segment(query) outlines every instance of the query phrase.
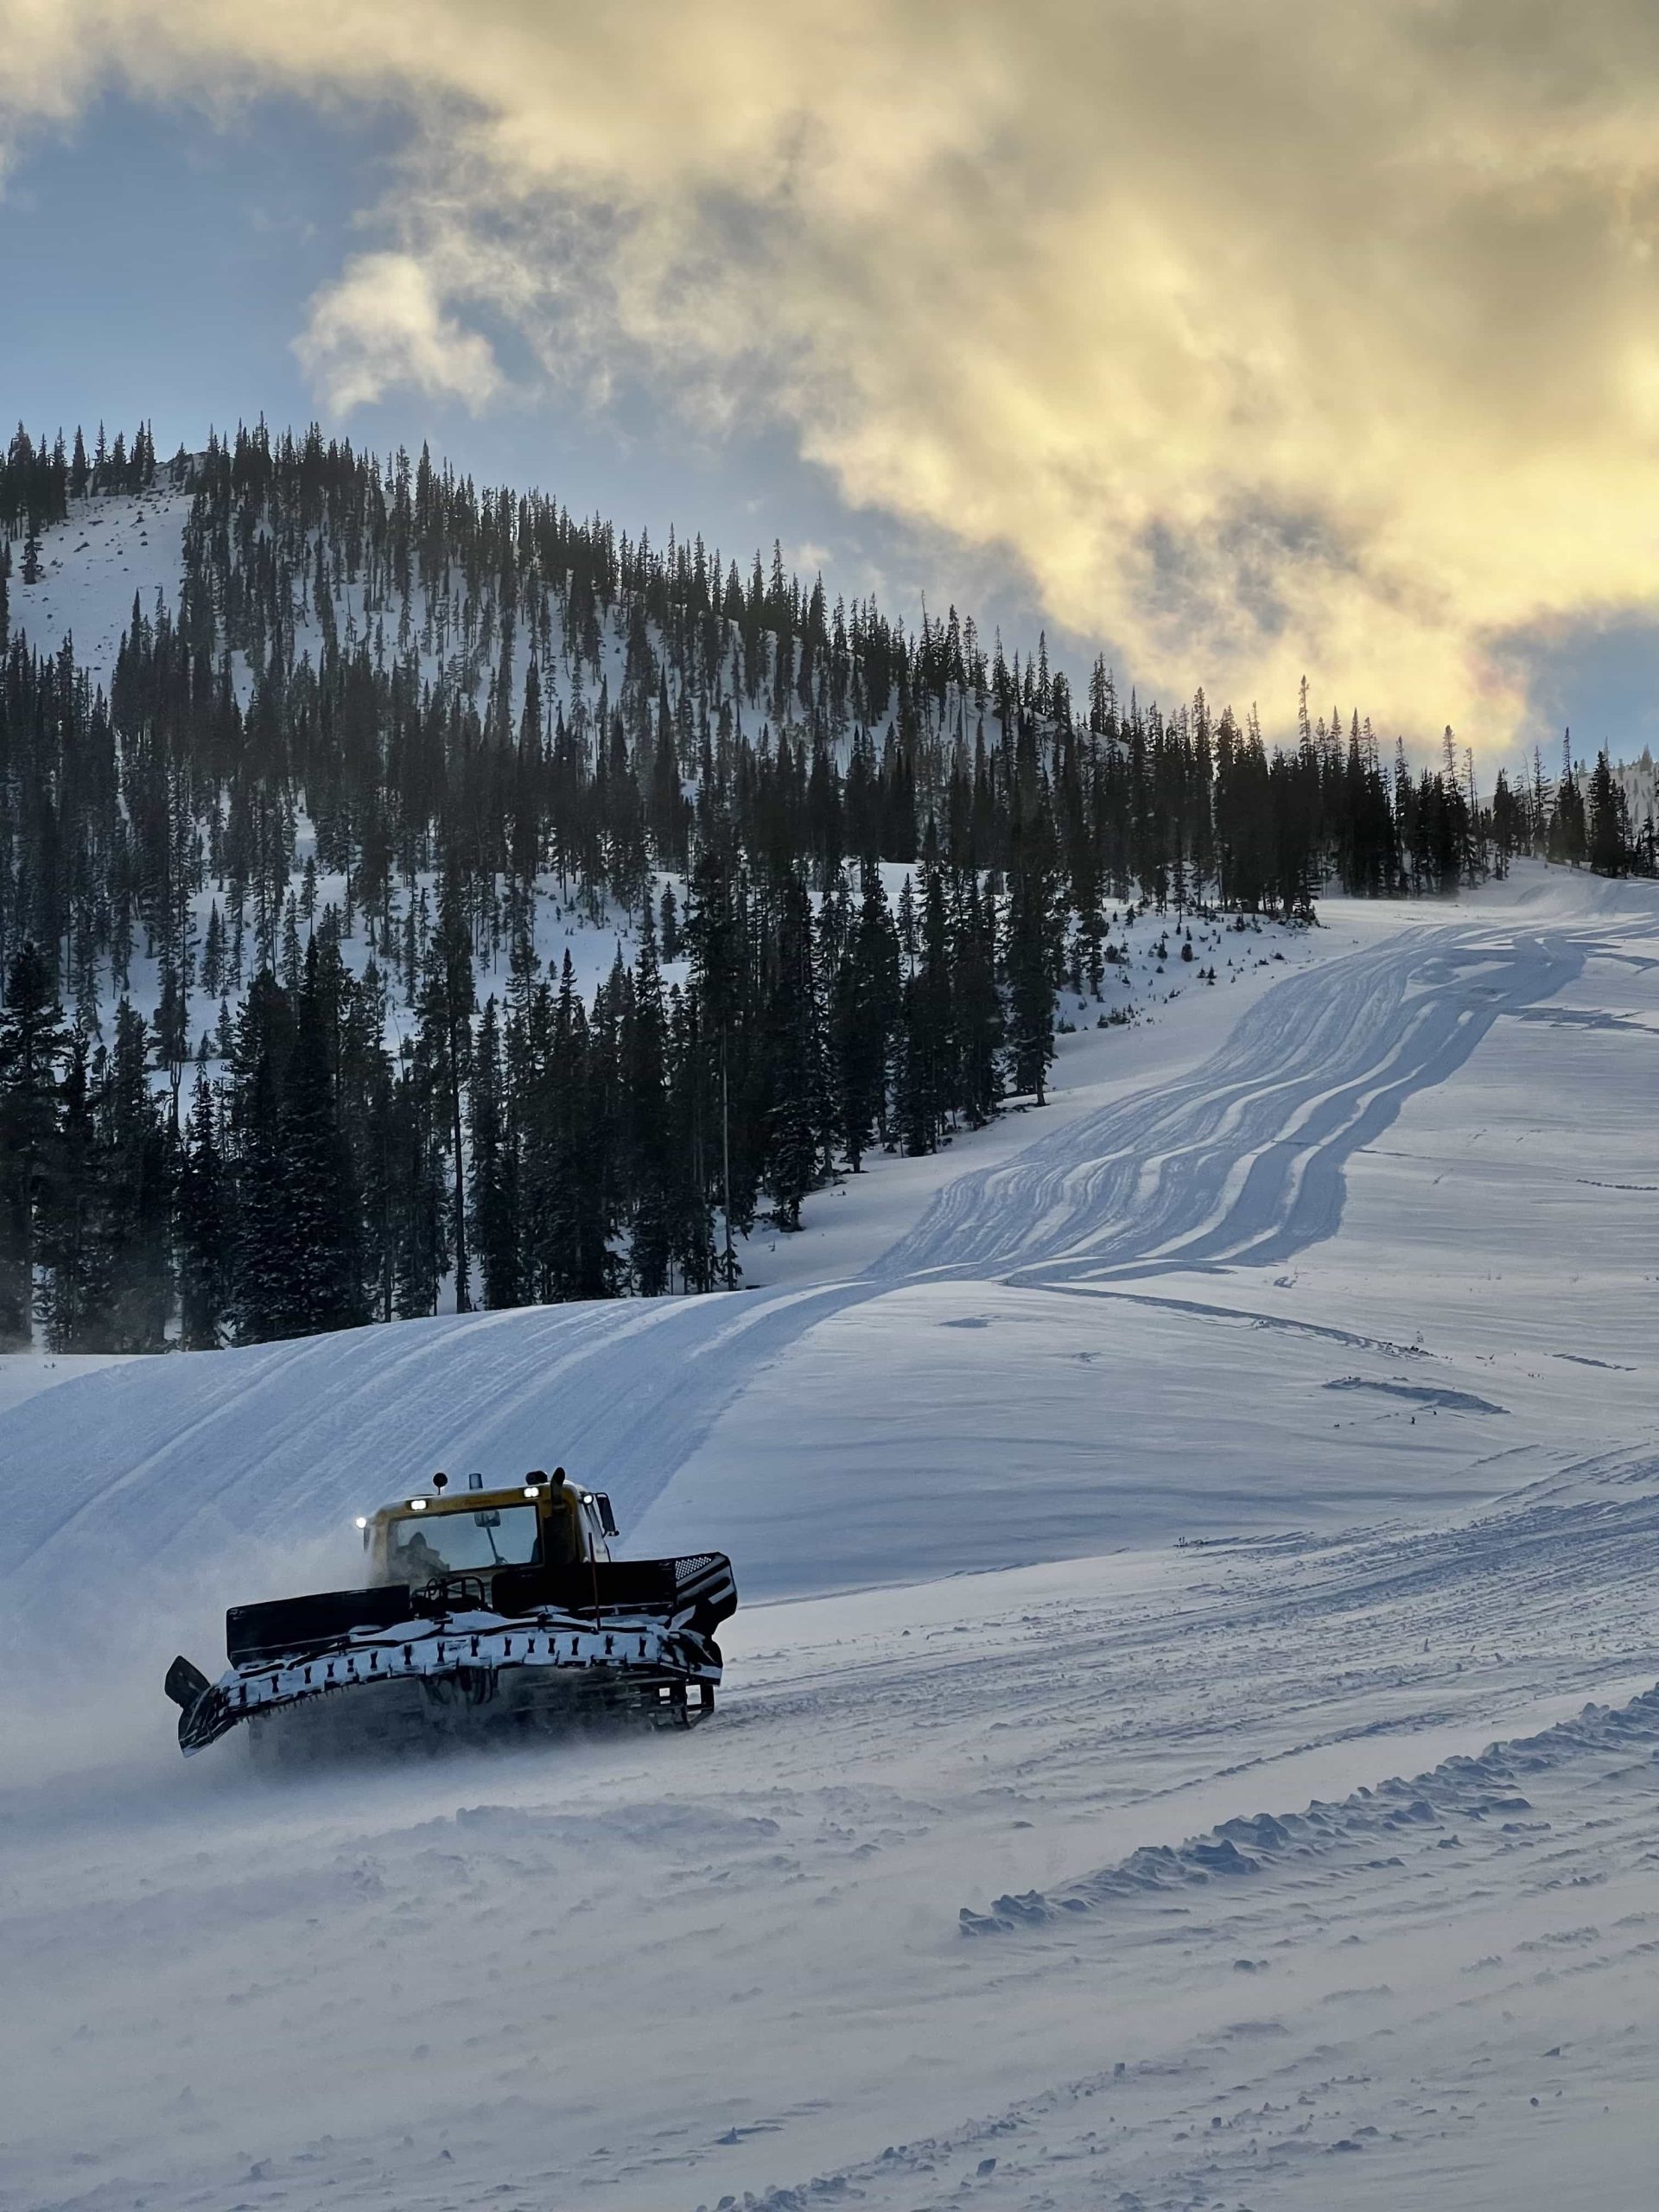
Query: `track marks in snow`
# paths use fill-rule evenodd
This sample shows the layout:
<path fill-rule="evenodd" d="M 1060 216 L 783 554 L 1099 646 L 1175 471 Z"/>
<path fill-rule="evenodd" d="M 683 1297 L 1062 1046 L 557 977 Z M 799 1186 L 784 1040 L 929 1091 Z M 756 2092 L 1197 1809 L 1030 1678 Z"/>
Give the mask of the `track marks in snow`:
<path fill-rule="evenodd" d="M 1028 1147 L 1013 1160 L 959 1178 L 941 1192 L 915 1229 L 877 1263 L 881 1276 L 991 1274 L 1033 1286 L 1128 1278 L 1186 1268 L 1278 1264 L 1336 1231 L 1342 1213 L 1344 1163 L 1391 1123 L 1410 1096 L 1453 1074 L 1502 1014 L 1522 1012 L 1561 989 L 1581 971 L 1586 948 L 1567 937 L 1522 936 L 1495 945 L 1484 932 L 1442 930 L 1398 938 L 1281 983 L 1245 1015 L 1224 1047 L 1189 1077 L 1161 1092 L 1131 1096 Z"/>
<path fill-rule="evenodd" d="M 1114 1298 L 1128 1303 L 1229 1324 L 1310 1338 L 1394 1358 L 1423 1358 L 1432 1357 L 1424 1347 L 1251 1308 L 1222 1305 L 1182 1298 L 1162 1297 L 1109 1286 L 1063 1283 L 1046 1287 L 1074 1296 Z M 1289 1287 L 1288 1281 L 1278 1287 Z"/>
<path fill-rule="evenodd" d="M 1649 2080 L 1659 1923 L 1650 1892 L 1659 1798 L 1659 1688 L 1617 1707 L 1592 1706 L 1555 1725 L 1292 1814 L 1232 1815 L 1179 1846 L 1147 1847 L 1078 1884 L 1000 1898 L 988 1914 L 962 1916 L 966 1931 L 998 1939 L 969 1947 L 963 1972 L 980 1976 L 1009 2051 L 1057 2005 L 1077 2024 L 1071 2064 L 1046 2088 L 981 2108 L 947 2131 L 893 2145 L 753 2195 L 753 2205 L 787 2212 L 851 2195 L 879 2212 L 938 2212 L 964 2201 L 1011 2212 L 1177 2212 L 1198 2203 L 1262 2211 L 1319 2202 L 1393 2212 L 1402 2202 L 1445 2203 L 1449 2176 L 1481 2178 L 1457 2199 L 1488 2211 L 1582 2199 L 1632 2212 L 1649 2202 Z"/>
<path fill-rule="evenodd" d="M 1659 1686 L 1615 1711 L 1587 1706 L 1579 1718 L 1525 1739 L 1492 1745 L 1478 1757 L 1453 1758 L 1406 1781 L 1396 1777 L 1357 1790 L 1334 1805 L 1314 1801 L 1302 1812 L 1235 1816 L 1178 1846 L 1144 1847 L 1122 1861 L 1055 1891 L 1001 1896 L 986 1914 L 963 1906 L 958 1917 L 964 1935 L 980 1936 L 1035 1927 L 1137 1899 L 1266 1872 L 1303 1881 L 1340 1871 L 1367 1875 L 1402 1867 L 1402 1846 L 1463 1849 L 1465 1832 L 1478 1828 L 1488 1855 L 1508 1853 L 1551 1829 L 1523 1791 L 1571 1765 L 1578 1770 L 1570 1785 L 1580 1803 L 1597 1807 L 1611 1793 L 1636 1795 L 1651 1815 L 1659 1801 Z"/>
<path fill-rule="evenodd" d="M 1487 2155 L 1492 2074 L 1521 2065 L 1500 2038 L 1524 2037 L 1525 2091 L 1603 2101 L 1618 2058 L 1571 2011 L 1652 2002 L 1651 1928 L 1628 1927 L 1652 1842 L 1651 1759 L 1627 1786 L 1605 1746 L 1519 1782 L 1531 1812 L 1357 1840 L 1238 1878 L 1181 1883 L 969 1945 L 954 1934 L 959 1900 L 1063 1891 L 1065 1873 L 1222 1828 L 1254 1807 L 1343 1802 L 1380 1775 L 1427 1773 L 1497 1732 L 1475 1716 L 1651 1668 L 1650 1586 L 1659 1560 L 1659 1501 L 1616 1484 L 1611 1461 L 1580 1497 L 1453 1529 L 1084 1563 L 739 1614 L 721 1722 L 690 1737 L 573 1743 L 551 1758 L 510 1758 L 266 1788 L 232 1766 L 165 1771 L 112 1830 L 99 1793 L 17 1807 L 8 1834 L 36 1908 L 13 1912 L 7 1937 L 40 2001 L 7 2024 L 25 2095 L 1 2186 L 30 2204 L 64 2201 L 44 2177 L 67 2139 L 86 2147 L 79 2206 L 269 2201 L 313 2212 L 343 2198 L 366 2212 L 505 2202 L 714 2208 L 727 2192 L 781 2209 L 861 2195 L 872 2212 L 977 2202 L 993 2212 L 1171 2207 L 1344 2203 L 1374 2171 L 1376 2212 L 1445 2199 L 1402 2177 L 1465 2142 Z M 689 1986 L 696 2018 L 636 2063 L 639 2022 L 683 2015 Z M 1491 1865 L 1482 1859 L 1508 1818 L 1541 1822 Z M 454 2028 L 454 1989 L 485 1992 L 485 2017 Z"/>
<path fill-rule="evenodd" d="M 0 1444 L 11 1465 L 53 1469 L 52 1479 L 29 1483 L 0 1529 L 0 1580 L 18 1625 L 50 1618 L 87 1574 L 85 1532 L 124 1530 L 130 1563 L 186 1574 L 204 1560 L 302 1541 L 394 1484 L 435 1465 L 532 1466 L 556 1457 L 610 1489 L 630 1523 L 636 1523 L 753 1378 L 826 1318 L 918 1276 L 1001 1277 L 1034 1287 L 1103 1290 L 1177 1269 L 1282 1261 L 1338 1225 L 1345 1160 L 1386 1126 L 1408 1096 L 1459 1067 L 1496 1019 L 1545 998 L 1579 971 L 1584 947 L 1565 938 L 1502 937 L 1474 922 L 1402 936 L 1286 979 L 1248 1013 L 1223 1047 L 1190 1077 L 1054 1131 L 1000 1166 L 964 1174 L 945 1187 L 914 1230 L 861 1280 L 708 1299 L 494 1313 L 412 1324 L 283 1345 L 140 1363 L 90 1376 L 0 1417 Z M 67 1465 L 61 1439 L 73 1428 L 79 1448 Z"/>
<path fill-rule="evenodd" d="M 1395 1380 L 1380 1380 L 1353 1375 L 1332 1379 L 1322 1387 L 1329 1390 L 1370 1392 L 1441 1410 L 1493 1415 L 1506 1414 L 1508 1408 L 1473 1393 L 1449 1388 L 1415 1384 Z"/>
<path fill-rule="evenodd" d="M 182 1355 L 104 1371 L 60 1386 L 73 1402 L 49 1419 L 40 1399 L 19 1406 L 6 1422 L 5 1449 L 11 1464 L 54 1468 L 54 1479 L 29 1484 L 6 1517 L 0 1579 L 18 1589 L 17 1610 L 60 1606 L 62 1584 L 86 1575 L 87 1532 L 124 1529 L 150 1566 L 180 1565 L 203 1546 L 257 1548 L 300 1541 L 422 1471 L 458 1463 L 512 1469 L 566 1460 L 588 1480 L 610 1488 L 630 1522 L 637 1520 L 747 1379 L 815 1321 L 866 1292 L 831 1285 L 722 1300 L 658 1300 L 477 1314 L 211 1354 Z M 66 1424 L 79 1439 L 73 1461 L 64 1464 Z"/>

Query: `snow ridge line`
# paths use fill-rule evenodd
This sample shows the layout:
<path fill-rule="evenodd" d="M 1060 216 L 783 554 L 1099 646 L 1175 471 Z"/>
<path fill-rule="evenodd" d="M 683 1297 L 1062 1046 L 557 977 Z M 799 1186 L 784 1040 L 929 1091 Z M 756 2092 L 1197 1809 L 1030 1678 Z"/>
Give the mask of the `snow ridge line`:
<path fill-rule="evenodd" d="M 1251 1877 L 1300 1861 L 1318 1860 L 1345 1847 L 1397 1838 L 1402 1832 L 1440 1827 L 1452 1821 L 1475 1823 L 1502 1816 L 1505 1828 L 1534 1808 L 1523 1793 L 1524 1780 L 1597 1752 L 1647 1752 L 1656 1793 L 1659 1787 L 1659 1683 L 1618 1708 L 1586 1705 L 1578 1717 L 1530 1737 L 1494 1743 L 1477 1757 L 1454 1757 L 1410 1779 L 1394 1777 L 1332 1803 L 1313 1800 L 1303 1813 L 1236 1816 L 1176 1847 L 1144 1846 L 1121 1861 L 1054 1893 L 1036 1891 L 999 1897 L 982 1915 L 963 1905 L 958 1915 L 963 1935 L 977 1937 L 1034 1929 L 1128 1900 L 1166 1894 L 1217 1880 Z"/>
<path fill-rule="evenodd" d="M 18 1407 L 0 1423 L 11 1463 L 46 1465 L 60 1448 L 63 1414 L 74 1393 L 82 1454 L 56 1483 L 31 1489 L 36 1512 L 12 1516 L 13 1548 L 0 1561 L 20 1615 L 55 1604 L 47 1563 L 61 1558 L 69 1572 L 84 1526 L 124 1493 L 141 1490 L 148 1556 L 165 1563 L 202 1520 L 259 1542 L 297 1541 L 315 1534 L 319 1515 L 342 1516 L 416 1467 L 470 1464 L 537 1465 L 551 1453 L 613 1491 L 626 1519 L 637 1521 L 751 1373 L 835 1307 L 868 1294 L 830 1285 L 734 1300 L 631 1301 L 484 1313 L 115 1368 L 68 1382 Z"/>

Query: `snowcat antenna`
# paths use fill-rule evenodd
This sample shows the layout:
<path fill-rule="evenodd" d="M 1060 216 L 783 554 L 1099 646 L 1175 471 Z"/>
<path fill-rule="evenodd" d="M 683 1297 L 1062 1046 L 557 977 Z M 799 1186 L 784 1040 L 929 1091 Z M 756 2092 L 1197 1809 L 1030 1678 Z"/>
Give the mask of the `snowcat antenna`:
<path fill-rule="evenodd" d="M 439 1471 L 432 1477 L 432 1489 L 440 1493 L 447 1488 L 449 1478 L 444 1471 Z"/>

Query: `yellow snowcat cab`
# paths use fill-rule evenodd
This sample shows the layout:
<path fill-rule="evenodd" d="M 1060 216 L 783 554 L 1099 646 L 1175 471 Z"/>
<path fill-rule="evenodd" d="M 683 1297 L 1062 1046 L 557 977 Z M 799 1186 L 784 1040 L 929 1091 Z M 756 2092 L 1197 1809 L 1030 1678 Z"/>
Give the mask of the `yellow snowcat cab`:
<path fill-rule="evenodd" d="M 232 1608 L 226 1618 L 229 1671 L 213 1683 L 181 1655 L 168 1670 L 163 1688 L 181 1709 L 180 1744 L 189 1756 L 245 1719 L 258 1719 L 348 1690 L 372 1694 L 353 1698 L 348 1710 L 364 1720 L 425 1719 L 484 1707 L 516 1722 L 547 1714 L 574 1692 L 644 1707 L 684 1724 L 711 1711 L 722 1664 L 715 1631 L 738 1604 L 729 1560 L 719 1553 L 657 1560 L 615 1560 L 610 1550 L 617 1529 L 608 1495 L 581 1489 L 560 1468 L 486 1486 L 481 1474 L 456 1490 L 445 1476 L 358 1521 L 368 1560 L 368 1586 Z"/>
<path fill-rule="evenodd" d="M 360 1520 L 373 1586 L 422 1588 L 437 1578 L 473 1574 L 488 1578 L 503 1567 L 552 1567 L 572 1568 L 609 1557 L 607 1536 L 616 1530 L 607 1496 L 583 1491 L 567 1481 L 561 1468 L 552 1478 L 535 1470 L 519 1484 L 485 1491 L 481 1476 L 471 1477 L 466 1491 L 454 1491 L 442 1474 L 433 1478 L 433 1494 L 408 1497 Z"/>

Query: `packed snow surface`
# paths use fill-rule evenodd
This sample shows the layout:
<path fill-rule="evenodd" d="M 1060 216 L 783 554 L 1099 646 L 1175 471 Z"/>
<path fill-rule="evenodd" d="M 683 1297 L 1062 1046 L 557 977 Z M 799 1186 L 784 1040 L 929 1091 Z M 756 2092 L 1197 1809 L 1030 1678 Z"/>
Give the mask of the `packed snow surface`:
<path fill-rule="evenodd" d="M 300 1344 L 71 1370 L 40 1361 L 0 1395 L 0 1592 L 9 1785 L 1 1803 L 0 2204 L 10 2207 L 675 2208 L 1163 2208 L 1651 2207 L 1659 1871 L 1659 1453 L 1652 1394 L 1659 1256 L 1651 1077 L 1659 1037 L 1659 896 L 1529 868 L 1459 905 L 1345 906 L 1234 985 L 1186 990 L 1141 1027 L 1065 1038 L 1055 1098 L 927 1161 L 887 1161 L 810 1201 L 803 1235 L 753 1244 L 738 1296 L 443 1318 Z M 225 1603 L 349 1581 L 358 1554 L 350 1518 L 440 1465 L 509 1474 L 558 1459 L 614 1496 L 630 1551 L 728 1549 L 747 1603 L 728 1627 L 721 1711 L 691 1734 L 575 1732 L 517 1751 L 267 1771 L 235 1737 L 186 1766 L 158 1683 L 175 1649 L 217 1670 Z"/>

